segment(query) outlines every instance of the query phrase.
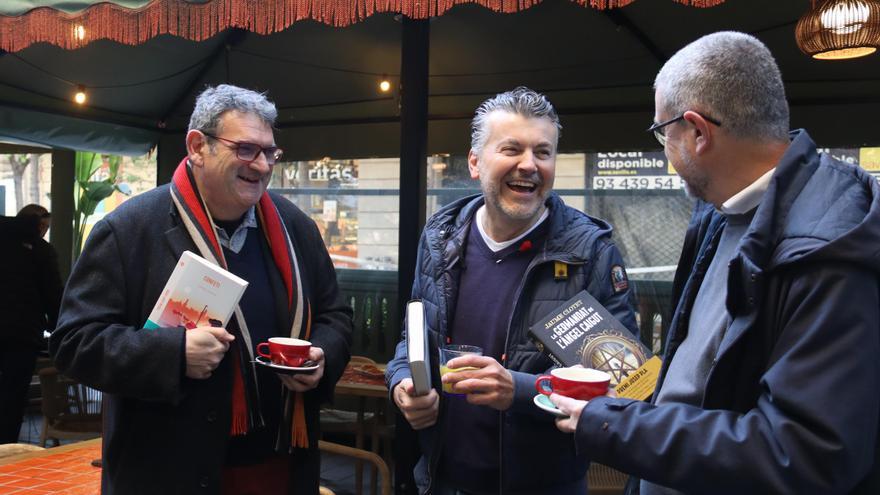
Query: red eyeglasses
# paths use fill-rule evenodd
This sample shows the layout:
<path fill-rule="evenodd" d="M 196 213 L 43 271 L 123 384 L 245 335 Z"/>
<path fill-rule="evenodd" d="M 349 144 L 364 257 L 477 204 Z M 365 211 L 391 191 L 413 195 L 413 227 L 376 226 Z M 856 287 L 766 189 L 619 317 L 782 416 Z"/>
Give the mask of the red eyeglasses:
<path fill-rule="evenodd" d="M 283 154 L 283 150 L 275 146 L 263 147 L 257 144 L 248 142 L 240 142 L 227 139 L 202 131 L 201 132 L 206 136 L 219 141 L 223 142 L 223 144 L 234 150 L 238 159 L 248 163 L 250 163 L 257 159 L 260 153 L 263 153 L 269 165 L 273 165 L 280 160 Z"/>

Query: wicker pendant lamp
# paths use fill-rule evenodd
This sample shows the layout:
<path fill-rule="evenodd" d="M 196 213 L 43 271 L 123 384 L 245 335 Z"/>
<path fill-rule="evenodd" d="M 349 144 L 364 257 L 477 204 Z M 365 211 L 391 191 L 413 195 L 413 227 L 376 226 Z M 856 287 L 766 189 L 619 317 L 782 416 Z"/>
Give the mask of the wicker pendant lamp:
<path fill-rule="evenodd" d="M 797 44 L 801 51 L 818 59 L 829 60 L 855 58 L 875 53 L 880 46 L 880 0 L 813 0 L 811 8 L 797 23 L 795 34 Z"/>

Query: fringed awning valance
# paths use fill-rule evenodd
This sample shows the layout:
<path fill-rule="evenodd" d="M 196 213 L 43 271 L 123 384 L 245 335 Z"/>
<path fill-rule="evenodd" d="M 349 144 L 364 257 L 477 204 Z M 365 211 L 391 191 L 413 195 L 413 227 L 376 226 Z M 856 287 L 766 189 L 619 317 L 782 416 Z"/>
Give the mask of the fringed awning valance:
<path fill-rule="evenodd" d="M 373 14 L 387 12 L 400 13 L 412 18 L 421 19 L 442 15 L 456 5 L 470 3 L 478 4 L 497 12 L 512 13 L 530 8 L 543 0 L 211 0 L 198 2 L 183 0 L 153 0 L 138 8 L 129 8 L 102 0 L 95 0 L 94 4 L 76 13 L 69 13 L 45 6 L 45 2 L 34 1 L 34 8 L 20 15 L 0 15 L 0 49 L 11 52 L 20 50 L 34 43 L 45 42 L 67 49 L 77 48 L 97 39 L 107 39 L 126 44 L 140 44 L 160 34 L 169 34 L 196 41 L 204 40 L 228 28 L 239 28 L 265 35 L 284 30 L 298 20 L 309 19 L 339 27 L 362 21 Z M 636 0 L 572 0 L 579 4 L 597 9 L 624 7 Z M 695 7 L 710 7 L 720 4 L 725 0 L 669 0 Z"/>

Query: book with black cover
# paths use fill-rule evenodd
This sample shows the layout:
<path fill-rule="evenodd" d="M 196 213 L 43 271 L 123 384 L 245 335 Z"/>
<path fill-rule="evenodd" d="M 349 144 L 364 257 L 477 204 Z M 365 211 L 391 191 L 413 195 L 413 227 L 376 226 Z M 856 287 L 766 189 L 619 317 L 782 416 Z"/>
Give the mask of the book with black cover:
<path fill-rule="evenodd" d="M 406 331 L 407 357 L 415 392 L 419 396 L 428 394 L 431 389 L 430 355 L 428 345 L 427 327 L 425 318 L 423 301 L 419 300 L 413 300 L 408 302 L 406 310 Z"/>
<path fill-rule="evenodd" d="M 567 367 L 579 364 L 589 368 L 599 369 L 612 375 L 611 385 L 616 386 L 631 374 L 643 366 L 652 356 L 651 351 L 645 346 L 618 320 L 603 306 L 586 291 L 582 291 L 540 320 L 530 328 L 529 333 L 538 347 L 560 366 Z"/>

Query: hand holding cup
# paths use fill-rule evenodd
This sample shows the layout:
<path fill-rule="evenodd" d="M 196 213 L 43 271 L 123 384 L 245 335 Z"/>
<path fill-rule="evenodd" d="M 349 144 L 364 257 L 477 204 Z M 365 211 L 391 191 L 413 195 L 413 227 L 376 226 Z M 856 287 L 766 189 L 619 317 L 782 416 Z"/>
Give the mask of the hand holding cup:
<path fill-rule="evenodd" d="M 441 381 L 443 376 L 449 373 L 453 373 L 468 370 L 474 370 L 478 368 L 472 366 L 468 366 L 457 368 L 452 368 L 448 367 L 448 363 L 454 359 L 465 356 L 483 356 L 483 349 L 477 346 L 454 344 L 448 344 L 439 349 L 440 362 L 439 362 Z M 453 392 L 453 385 L 449 383 L 444 382 L 442 388 L 444 393 L 454 395 L 465 395 Z"/>
<path fill-rule="evenodd" d="M 325 357 L 323 349 L 320 347 L 313 346 L 308 349 L 307 359 L 315 364 L 316 370 L 309 372 L 291 375 L 281 374 L 277 375 L 283 384 L 290 390 L 294 392 L 305 392 L 314 389 L 320 384 L 325 368 Z"/>
<path fill-rule="evenodd" d="M 607 373 L 596 369 L 577 367 L 559 368 L 551 370 L 550 375 L 540 375 L 535 382 L 536 390 L 540 393 L 548 396 L 553 393 L 579 400 L 588 401 L 595 397 L 604 395 L 608 392 L 611 376 Z"/>
<path fill-rule="evenodd" d="M 441 378 L 445 395 L 452 396 L 465 397 L 468 403 L 476 405 L 486 406 L 499 410 L 506 410 L 512 405 L 514 392 L 514 382 L 511 373 L 493 357 L 482 355 L 482 349 L 477 353 L 473 346 L 458 346 L 448 345 L 441 349 Z"/>
<path fill-rule="evenodd" d="M 305 340 L 283 337 L 273 337 L 268 339 L 268 342 L 263 342 L 257 345 L 257 352 L 260 356 L 270 360 L 273 364 L 290 367 L 301 367 L 309 358 L 311 343 Z"/>

